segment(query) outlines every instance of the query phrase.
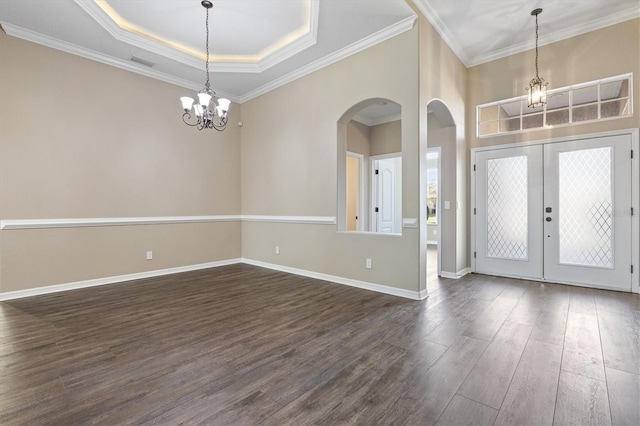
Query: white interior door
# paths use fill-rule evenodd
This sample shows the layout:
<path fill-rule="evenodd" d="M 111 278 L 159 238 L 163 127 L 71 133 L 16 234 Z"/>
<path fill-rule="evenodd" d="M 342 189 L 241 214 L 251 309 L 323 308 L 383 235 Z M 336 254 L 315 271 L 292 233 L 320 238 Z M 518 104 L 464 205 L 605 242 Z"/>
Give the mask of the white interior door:
<path fill-rule="evenodd" d="M 631 206 L 631 138 L 626 135 L 615 136 L 545 145 L 545 179 L 544 192 L 545 208 L 544 231 L 544 277 L 550 281 L 582 284 L 627 291 L 631 291 Z"/>
<path fill-rule="evenodd" d="M 542 146 L 529 146 L 527 147 L 485 151 L 476 153 L 476 272 L 490 274 L 542 279 L 542 223 L 540 217 L 542 206 Z"/>
<path fill-rule="evenodd" d="M 400 233 L 401 223 L 401 157 L 389 156 L 387 157 L 374 159 L 372 162 L 373 182 L 372 213 L 375 225 L 375 232 L 386 233 Z"/>

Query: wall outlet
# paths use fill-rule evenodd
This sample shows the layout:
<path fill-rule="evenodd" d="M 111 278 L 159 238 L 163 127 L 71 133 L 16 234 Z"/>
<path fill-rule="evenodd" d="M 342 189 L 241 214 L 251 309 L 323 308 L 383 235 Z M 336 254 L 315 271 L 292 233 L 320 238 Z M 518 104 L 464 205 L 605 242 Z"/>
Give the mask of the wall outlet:
<path fill-rule="evenodd" d="M 370 258 L 366 258 L 365 266 L 367 269 L 371 269 L 372 267 L 372 260 Z"/>
<path fill-rule="evenodd" d="M 280 250 L 279 246 L 275 246 L 275 254 L 278 255 L 280 254 Z"/>
<path fill-rule="evenodd" d="M 147 251 L 146 254 L 146 259 L 148 260 L 152 260 L 153 258 L 153 252 L 151 251 Z"/>

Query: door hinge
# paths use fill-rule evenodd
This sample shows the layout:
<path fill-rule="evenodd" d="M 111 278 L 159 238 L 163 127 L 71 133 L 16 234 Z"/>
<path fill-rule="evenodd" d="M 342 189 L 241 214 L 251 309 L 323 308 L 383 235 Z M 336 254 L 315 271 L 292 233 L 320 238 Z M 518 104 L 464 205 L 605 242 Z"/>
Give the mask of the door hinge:
<path fill-rule="evenodd" d="M 379 212 L 379 208 L 377 207 L 376 206 L 374 211 L 377 212 L 375 213 Z"/>
<path fill-rule="evenodd" d="M 476 208 L 473 209 L 474 215 L 476 214 Z"/>
<path fill-rule="evenodd" d="M 634 209 L 635 208 L 631 207 L 631 216 L 635 215 L 634 214 Z"/>
<path fill-rule="evenodd" d="M 376 176 L 377 175 L 379 174 L 379 170 L 377 168 L 375 171 Z"/>
<path fill-rule="evenodd" d="M 631 159 L 635 158 L 634 157 L 634 152 L 632 148 L 631 153 Z"/>
<path fill-rule="evenodd" d="M 633 265 L 631 265 L 631 272 L 633 275 L 634 270 Z"/>
<path fill-rule="evenodd" d="M 476 171 L 476 164 L 474 164 L 473 167 L 473 171 Z"/>
<path fill-rule="evenodd" d="M 476 253 L 474 250 L 474 258 L 476 258 Z"/>

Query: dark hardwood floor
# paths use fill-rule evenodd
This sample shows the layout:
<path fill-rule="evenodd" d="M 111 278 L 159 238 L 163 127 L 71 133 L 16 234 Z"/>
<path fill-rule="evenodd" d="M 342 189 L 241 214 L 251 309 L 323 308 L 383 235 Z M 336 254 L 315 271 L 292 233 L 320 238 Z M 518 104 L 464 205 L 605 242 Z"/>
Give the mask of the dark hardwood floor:
<path fill-rule="evenodd" d="M 346 424 L 640 424 L 640 297 L 636 295 L 475 275 L 458 280 L 430 280 L 431 296 L 421 303 L 242 264 L 0 303 L 0 424 L 210 424 L 217 425 Z"/>

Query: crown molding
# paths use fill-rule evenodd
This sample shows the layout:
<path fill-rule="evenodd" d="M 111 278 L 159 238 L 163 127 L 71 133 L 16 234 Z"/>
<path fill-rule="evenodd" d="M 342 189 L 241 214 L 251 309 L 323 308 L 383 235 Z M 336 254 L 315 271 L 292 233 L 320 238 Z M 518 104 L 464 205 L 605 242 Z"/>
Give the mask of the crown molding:
<path fill-rule="evenodd" d="M 197 91 L 202 88 L 202 84 L 176 77 L 130 61 L 117 58 L 99 53 L 74 44 L 59 40 L 15 25 L 0 21 L 0 23 L 6 34 L 31 42 L 55 49 L 101 63 L 172 84 Z M 225 97 L 236 103 L 239 103 L 239 97 L 223 91 L 214 90 L 218 97 Z"/>
<path fill-rule="evenodd" d="M 429 4 L 428 0 L 412 0 L 417 9 L 423 14 L 462 63 L 468 68 L 508 56 L 523 52 L 534 48 L 535 44 L 533 40 L 529 40 L 505 48 L 474 56 L 470 54 L 461 46 L 435 11 Z M 640 8 L 631 8 L 616 14 L 600 16 L 600 19 L 557 31 L 540 37 L 539 42 L 539 46 L 549 44 L 602 28 L 640 17 Z"/>
<path fill-rule="evenodd" d="M 366 117 L 358 113 L 352 118 L 353 120 L 370 127 L 373 126 L 392 122 L 397 121 L 401 119 L 401 113 L 395 113 L 387 115 L 373 119 Z"/>
<path fill-rule="evenodd" d="M 441 20 L 433 8 L 429 5 L 428 0 L 412 0 L 414 5 L 418 8 L 440 35 L 443 40 L 460 60 L 468 69 L 470 60 L 469 57 L 465 51 L 456 40 L 447 27 Z"/>
<path fill-rule="evenodd" d="M 622 11 L 616 14 L 602 16 L 600 19 L 568 28 L 540 37 L 538 45 L 543 46 L 603 28 L 640 17 L 640 8 L 635 8 Z M 511 46 L 474 57 L 468 61 L 467 67 L 471 67 L 529 50 L 536 48 L 534 40 L 528 40 L 527 42 L 519 43 Z"/>
<path fill-rule="evenodd" d="M 398 35 L 413 28 L 417 16 L 413 15 L 375 33 L 365 38 L 296 70 L 242 95 L 240 98 L 240 103 L 245 102 L 291 82 L 329 65 L 355 54 L 359 52 Z"/>
<path fill-rule="evenodd" d="M 73 0 L 82 9 L 114 38 L 126 44 L 134 46 L 192 67 L 198 69 L 202 68 L 203 58 L 190 54 L 122 28 L 93 1 L 79 0 Z M 212 61 L 209 65 L 210 72 L 225 72 L 260 73 L 272 67 L 310 47 L 317 43 L 317 34 L 319 10 L 319 0 L 309 0 L 310 10 L 309 32 L 290 43 L 257 61 L 237 60 Z"/>

